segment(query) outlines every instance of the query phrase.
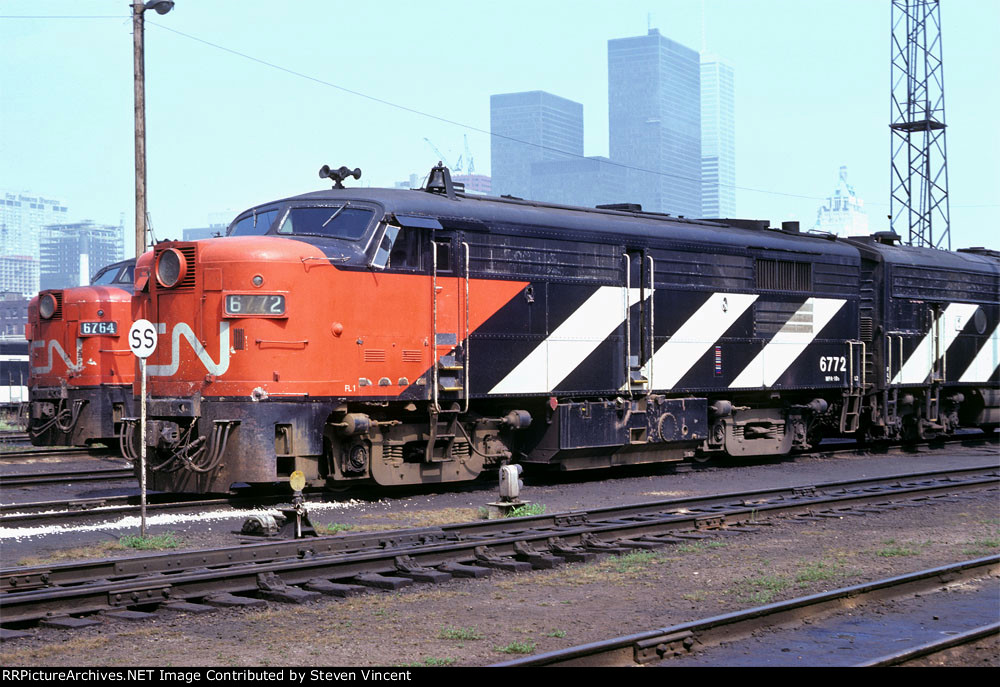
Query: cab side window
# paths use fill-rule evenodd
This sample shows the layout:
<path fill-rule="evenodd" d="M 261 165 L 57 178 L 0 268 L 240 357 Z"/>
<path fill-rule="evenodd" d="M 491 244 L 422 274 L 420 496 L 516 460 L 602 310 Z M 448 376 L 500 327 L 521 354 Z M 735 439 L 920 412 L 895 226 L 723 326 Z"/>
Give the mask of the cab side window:
<path fill-rule="evenodd" d="M 429 232 L 425 229 L 406 227 L 401 227 L 392 246 L 388 267 L 395 270 L 419 271 L 422 266 L 422 242 L 429 242 Z"/>

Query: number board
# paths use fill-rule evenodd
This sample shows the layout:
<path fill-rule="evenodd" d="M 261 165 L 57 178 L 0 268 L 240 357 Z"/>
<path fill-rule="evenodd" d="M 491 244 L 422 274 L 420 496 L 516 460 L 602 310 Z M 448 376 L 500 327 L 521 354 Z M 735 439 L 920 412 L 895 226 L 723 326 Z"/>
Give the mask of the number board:
<path fill-rule="evenodd" d="M 277 294 L 227 294 L 225 301 L 225 314 L 231 316 L 283 316 L 285 312 L 285 296 Z"/>
<path fill-rule="evenodd" d="M 87 336 L 110 335 L 118 335 L 117 322 L 110 321 L 95 321 L 93 322 L 80 322 L 80 336 Z"/>

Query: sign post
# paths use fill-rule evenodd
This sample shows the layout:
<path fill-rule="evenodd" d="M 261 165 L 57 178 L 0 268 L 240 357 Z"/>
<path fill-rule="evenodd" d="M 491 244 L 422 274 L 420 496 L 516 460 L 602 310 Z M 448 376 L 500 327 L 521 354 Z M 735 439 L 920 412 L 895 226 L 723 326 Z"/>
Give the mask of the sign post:
<path fill-rule="evenodd" d="M 144 319 L 139 319 L 134 322 L 130 328 L 128 338 L 130 349 L 140 362 L 141 378 L 141 395 L 140 442 L 141 446 L 140 459 L 141 522 L 140 536 L 146 538 L 146 449 L 147 445 L 146 434 L 146 423 L 147 409 L 146 402 L 147 389 L 146 358 L 155 351 L 157 343 L 157 330 L 152 323 Z"/>

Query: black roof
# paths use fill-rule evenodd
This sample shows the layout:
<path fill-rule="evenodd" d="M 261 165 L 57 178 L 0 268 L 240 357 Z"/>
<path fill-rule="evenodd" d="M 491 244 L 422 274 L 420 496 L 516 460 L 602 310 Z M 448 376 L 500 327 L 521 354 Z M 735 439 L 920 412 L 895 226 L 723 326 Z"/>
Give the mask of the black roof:
<path fill-rule="evenodd" d="M 937 249 L 894 244 L 892 245 L 880 242 L 873 236 L 849 239 L 870 256 L 875 253 L 886 264 L 901 265 L 931 269 L 943 269 L 964 272 L 970 271 L 992 273 L 1000 276 L 1000 259 L 987 253 L 961 251 L 955 252 Z"/>
<path fill-rule="evenodd" d="M 657 213 L 568 206 L 516 199 L 459 194 L 454 198 L 421 190 L 366 188 L 344 188 L 312 192 L 259 205 L 256 209 L 291 203 L 335 203 L 347 200 L 375 203 L 389 213 L 422 216 L 449 221 L 493 227 L 499 225 L 520 225 L 543 230 L 559 230 L 577 234 L 629 237 L 640 240 L 668 237 L 671 241 L 695 245 L 710 244 L 742 249 L 779 250 L 857 259 L 857 249 L 844 242 L 825 237 L 775 229 L 735 228 L 717 221 L 680 218 Z"/>

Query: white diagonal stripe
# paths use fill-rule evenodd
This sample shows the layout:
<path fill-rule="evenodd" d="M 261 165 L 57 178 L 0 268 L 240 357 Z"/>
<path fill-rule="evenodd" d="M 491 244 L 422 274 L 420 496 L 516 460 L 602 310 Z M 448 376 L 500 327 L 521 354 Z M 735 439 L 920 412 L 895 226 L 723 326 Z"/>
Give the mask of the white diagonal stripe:
<path fill-rule="evenodd" d="M 825 327 L 846 303 L 846 299 L 809 298 L 764 347 L 761 351 L 730 385 L 730 387 L 771 387 Z M 811 314 L 812 326 L 810 331 L 802 331 L 803 327 L 801 323 Z"/>
<path fill-rule="evenodd" d="M 603 286 L 599 288 L 575 311 L 488 393 L 494 394 L 541 393 L 550 391 L 558 385 L 622 324 L 626 315 L 624 287 Z M 629 289 L 629 307 L 638 302 L 640 289 Z"/>
<path fill-rule="evenodd" d="M 679 328 L 655 353 L 651 361 L 642 368 L 653 389 L 668 389 L 673 387 L 723 335 L 755 301 L 759 296 L 755 294 L 715 293 L 689 318 Z"/>
<path fill-rule="evenodd" d="M 1000 324 L 998 324 L 977 354 L 968 368 L 960 377 L 959 382 L 986 382 L 991 381 L 1000 363 Z"/>
<path fill-rule="evenodd" d="M 921 340 L 892 381 L 892 384 L 920 384 L 926 381 L 939 357 L 945 355 L 948 349 L 957 337 L 966 322 L 972 317 L 979 306 L 975 304 L 951 303 L 933 323 L 930 330 Z M 938 357 L 934 352 L 934 332 L 936 328 L 941 338 Z"/>

